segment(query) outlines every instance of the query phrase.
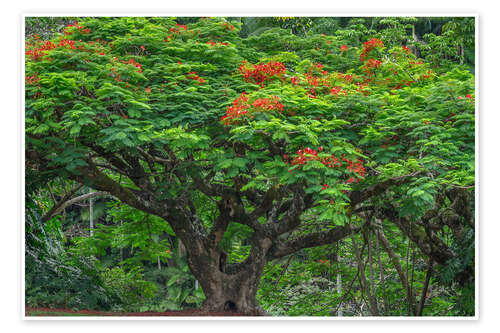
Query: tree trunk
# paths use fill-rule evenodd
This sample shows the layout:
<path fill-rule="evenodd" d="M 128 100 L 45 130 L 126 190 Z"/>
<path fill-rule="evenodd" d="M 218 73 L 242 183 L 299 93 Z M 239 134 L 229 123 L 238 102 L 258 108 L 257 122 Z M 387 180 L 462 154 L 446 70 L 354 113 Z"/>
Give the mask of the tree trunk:
<path fill-rule="evenodd" d="M 254 245 L 247 259 L 242 263 L 230 265 L 226 264 L 227 256 L 223 250 L 216 249 L 201 251 L 193 251 L 191 244 L 186 242 L 187 261 L 190 269 L 193 274 L 198 281 L 206 297 L 201 309 L 207 312 L 236 312 L 251 316 L 265 315 L 267 313 L 257 304 L 256 295 L 261 277 L 263 273 L 267 260 L 265 255 L 271 244 L 269 238 L 257 241 L 261 244 Z"/>
<path fill-rule="evenodd" d="M 207 278 L 200 278 L 200 283 L 207 299 L 203 303 L 202 309 L 211 312 L 231 311 L 255 316 L 265 314 L 264 310 L 261 309 L 256 299 L 256 295 L 260 279 L 260 273 L 257 277 L 253 272 L 242 272 L 236 276 L 227 274 L 220 272 L 215 272 Z"/>
<path fill-rule="evenodd" d="M 91 238 L 93 235 L 94 224 L 93 221 L 93 200 L 91 197 L 89 200 L 89 218 L 90 234 Z M 90 190 L 91 192 L 89 193 L 92 193 L 92 189 Z"/>
<path fill-rule="evenodd" d="M 420 301 L 417 312 L 417 316 L 422 316 L 428 289 L 432 272 L 433 266 L 433 262 L 432 258 L 430 259 L 429 260 L 428 267 L 426 275 L 426 277 Z"/>
<path fill-rule="evenodd" d="M 403 270 L 400 264 L 400 259 L 398 255 L 392 250 L 390 243 L 387 239 L 381 227 L 380 226 L 376 232 L 377 236 L 381 242 L 398 274 L 400 278 L 402 284 L 407 293 L 407 300 L 413 314 L 416 315 L 416 302 L 414 296 L 411 291 L 409 286 L 408 279 Z"/>

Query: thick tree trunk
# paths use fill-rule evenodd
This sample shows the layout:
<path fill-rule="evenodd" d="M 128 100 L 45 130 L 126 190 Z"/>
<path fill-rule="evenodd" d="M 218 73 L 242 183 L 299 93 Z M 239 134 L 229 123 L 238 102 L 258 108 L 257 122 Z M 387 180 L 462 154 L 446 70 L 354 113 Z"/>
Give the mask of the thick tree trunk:
<path fill-rule="evenodd" d="M 235 276 L 216 271 L 212 276 L 200 282 L 207 298 L 203 304 L 202 310 L 211 311 L 232 311 L 254 316 L 260 315 L 264 315 L 265 311 L 260 308 L 256 299 L 257 290 L 260 279 L 260 274 L 257 278 L 253 272 L 247 272 L 250 274 L 239 274 Z"/>
<path fill-rule="evenodd" d="M 258 245 L 253 248 L 248 257 L 243 263 L 234 265 L 226 265 L 227 255 L 219 249 L 203 252 L 191 251 L 190 246 L 186 246 L 188 264 L 193 274 L 198 281 L 204 292 L 206 298 L 202 306 L 202 310 L 209 312 L 236 312 L 251 316 L 255 316 L 266 315 L 266 313 L 258 304 L 256 296 L 260 280 L 264 270 L 267 260 L 265 254 L 271 243 L 268 239 L 260 240 Z"/>

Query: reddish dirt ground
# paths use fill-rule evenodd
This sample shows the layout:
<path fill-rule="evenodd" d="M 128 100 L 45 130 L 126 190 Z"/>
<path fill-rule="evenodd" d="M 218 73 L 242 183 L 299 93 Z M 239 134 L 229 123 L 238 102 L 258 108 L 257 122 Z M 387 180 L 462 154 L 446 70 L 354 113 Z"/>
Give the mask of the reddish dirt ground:
<path fill-rule="evenodd" d="M 177 316 L 181 317 L 190 316 L 243 316 L 245 315 L 233 312 L 204 312 L 200 310 L 194 309 L 185 310 L 179 311 L 157 312 L 105 312 L 93 310 L 78 310 L 78 311 L 67 309 L 56 309 L 39 307 L 35 308 L 26 306 L 25 309 L 26 316 L 62 316 L 57 314 L 35 314 L 38 312 L 51 312 L 64 313 L 64 316 L 70 316 L 70 314 L 90 316 L 137 316 L 141 317 L 156 316 Z"/>

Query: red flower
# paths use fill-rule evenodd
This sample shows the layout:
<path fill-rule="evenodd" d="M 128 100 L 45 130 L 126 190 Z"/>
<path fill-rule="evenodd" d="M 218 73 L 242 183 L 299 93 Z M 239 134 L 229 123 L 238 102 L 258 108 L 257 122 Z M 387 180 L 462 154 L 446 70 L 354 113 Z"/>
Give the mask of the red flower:
<path fill-rule="evenodd" d="M 363 50 L 360 56 L 360 60 L 364 62 L 367 56 L 374 48 L 379 47 L 383 47 L 384 45 L 382 41 L 380 39 L 372 38 L 372 39 L 368 41 L 363 43 Z"/>
<path fill-rule="evenodd" d="M 266 63 L 254 65 L 253 64 L 247 65 L 247 63 L 243 63 L 239 68 L 240 73 L 241 73 L 247 82 L 254 82 L 262 87 L 264 86 L 264 82 L 269 81 L 275 77 L 282 79 L 282 76 L 285 74 L 286 68 L 284 64 L 280 62 L 270 62 Z"/>
<path fill-rule="evenodd" d="M 346 51 L 348 50 L 348 47 L 346 45 L 342 45 L 340 46 L 341 54 Z"/>
<path fill-rule="evenodd" d="M 270 98 L 260 98 L 256 99 L 253 103 L 249 104 L 249 99 L 244 92 L 238 98 L 233 101 L 232 106 L 229 106 L 227 109 L 226 115 L 221 118 L 221 121 L 226 125 L 238 122 L 238 119 L 242 116 L 246 114 L 251 117 L 251 114 L 258 112 L 263 112 L 277 110 L 281 113 L 284 109 L 284 105 L 280 102 L 278 96 L 273 96 Z M 284 157 L 286 160 L 286 155 Z"/>

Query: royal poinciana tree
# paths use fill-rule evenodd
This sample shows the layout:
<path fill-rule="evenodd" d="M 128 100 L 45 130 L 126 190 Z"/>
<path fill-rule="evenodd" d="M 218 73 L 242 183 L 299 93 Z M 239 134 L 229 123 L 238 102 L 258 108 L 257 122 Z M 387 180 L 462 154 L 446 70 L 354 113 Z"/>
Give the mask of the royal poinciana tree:
<path fill-rule="evenodd" d="M 35 37 L 26 41 L 26 168 L 39 173 L 67 178 L 105 192 L 132 207 L 163 218 L 186 247 L 188 265 L 207 296 L 203 306 L 210 310 L 232 309 L 249 314 L 262 314 L 255 297 L 266 262 L 308 248 L 337 242 L 376 220 L 396 224 L 432 261 L 443 265 L 458 254 L 437 235 L 440 229 L 451 228 L 459 243 L 474 226 L 474 77 L 464 69 L 442 74 L 415 57 L 406 45 L 387 45 L 375 36 L 363 36 L 361 40 L 321 35 L 300 37 L 276 28 L 246 39 L 239 38 L 240 23 L 220 18 L 203 18 L 187 26 L 173 18 L 86 18 L 67 26 L 61 35 L 50 41 Z M 250 227 L 249 255 L 243 262 L 229 263 L 220 243 L 230 223 Z M 463 272 L 464 280 L 473 277 L 470 267 Z"/>

